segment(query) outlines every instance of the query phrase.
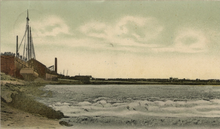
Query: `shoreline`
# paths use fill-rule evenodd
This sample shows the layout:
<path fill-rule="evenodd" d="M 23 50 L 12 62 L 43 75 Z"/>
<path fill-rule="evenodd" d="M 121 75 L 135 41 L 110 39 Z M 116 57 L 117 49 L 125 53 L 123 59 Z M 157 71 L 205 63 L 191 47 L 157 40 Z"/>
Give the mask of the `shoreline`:
<path fill-rule="evenodd" d="M 91 79 L 89 80 L 79 80 L 67 79 L 59 78 L 58 81 L 49 82 L 51 83 L 49 84 L 63 85 L 61 84 L 70 85 L 111 85 L 109 84 L 119 85 L 123 84 L 124 85 L 220 85 L 220 81 L 215 81 L 201 80 L 203 81 L 190 80 L 186 81 L 182 80 L 175 80 L 173 81 L 169 80 L 155 79 L 149 80 L 137 81 L 134 79 L 130 79 L 119 80 L 115 79 L 111 80 L 112 79 L 102 80 Z"/>
<path fill-rule="evenodd" d="M 36 97 L 41 95 L 45 92 L 39 88 L 46 86 L 45 85 L 50 83 L 50 82 L 38 80 L 33 82 L 28 82 L 14 78 L 4 74 L 5 73 L 1 73 L 1 128 L 59 128 L 63 127 L 58 123 L 60 119 L 65 117 L 62 112 L 58 111 L 56 111 L 50 107 L 36 101 L 35 98 Z"/>
<path fill-rule="evenodd" d="M 69 126 L 80 129 L 85 128 L 89 128 L 94 126 L 94 128 L 103 128 L 103 127 L 107 128 L 116 125 L 114 126 L 118 128 L 122 127 L 129 128 L 136 128 L 140 127 L 147 128 L 157 128 L 165 124 L 167 128 L 175 128 L 179 126 L 183 128 L 186 126 L 181 126 L 181 122 L 187 121 L 187 119 L 177 118 L 179 117 L 173 118 L 166 118 L 161 121 L 168 121 L 168 123 L 162 123 L 162 125 L 155 124 L 156 120 L 160 123 L 162 118 L 155 118 L 148 116 L 146 116 L 150 119 L 148 124 L 143 124 L 147 122 L 142 118 L 127 119 L 123 118 L 107 117 L 109 116 L 103 117 L 96 117 L 82 116 L 70 122 L 67 117 L 66 119 L 62 112 L 57 111 L 41 103 L 37 102 L 34 98 L 44 95 L 46 93 L 42 89 L 47 85 L 63 85 L 61 84 L 70 85 L 98 85 L 96 84 L 85 84 L 79 81 L 63 80 L 62 79 L 57 82 L 51 81 L 47 81 L 40 79 L 32 82 L 28 82 L 10 77 L 5 80 L 1 80 L 1 128 L 61 128 L 65 128 Z M 205 118 L 195 118 L 195 121 L 192 121 L 192 125 L 197 127 L 196 121 L 197 122 L 205 121 Z M 217 118 L 211 118 L 209 122 L 220 122 Z M 162 85 L 162 83 L 158 84 L 151 84 L 149 85 Z M 220 125 L 218 124 L 215 126 L 209 128 L 214 128 Z M 199 124 L 199 127 L 202 127 L 204 125 Z M 123 123 L 125 124 L 122 126 L 118 126 Z M 180 122 L 176 120 L 176 119 L 182 120 Z M 96 126 L 96 124 L 100 124 L 100 126 Z M 192 128 L 190 126 L 185 128 Z M 3 76 L 8 76 L 7 74 Z M 105 85 L 100 83 L 99 83 L 101 85 Z M 217 86 L 216 84 L 212 86 Z M 194 119 L 193 117 L 189 119 Z M 143 83 L 140 84 L 144 85 Z M 109 83 L 108 84 L 113 85 Z M 119 84 L 125 84 L 121 83 Z"/>

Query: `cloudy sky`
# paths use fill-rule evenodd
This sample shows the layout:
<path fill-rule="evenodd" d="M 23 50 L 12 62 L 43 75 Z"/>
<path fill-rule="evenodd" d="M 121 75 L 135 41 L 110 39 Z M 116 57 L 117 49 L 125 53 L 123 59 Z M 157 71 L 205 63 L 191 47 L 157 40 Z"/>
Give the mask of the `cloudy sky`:
<path fill-rule="evenodd" d="M 195 78 L 208 79 L 220 79 L 220 2 L 200 1 L 170 2 L 172 1 L 102 1 L 67 1 L 63 2 L 59 1 L 26 1 L 21 2 L 9 1 L 1 1 L 1 52 L 11 51 L 15 52 L 16 35 L 19 35 L 19 42 L 24 34 L 26 21 L 26 10 L 29 10 L 30 20 L 35 48 L 36 58 L 46 66 L 50 66 L 54 64 L 54 58 L 58 57 L 58 73 L 62 73 L 65 69 L 65 74 L 72 75 L 92 75 L 93 77 L 114 78 L 167 78 L 171 77 L 197 79 Z M 18 51 L 22 53 L 22 48 Z"/>

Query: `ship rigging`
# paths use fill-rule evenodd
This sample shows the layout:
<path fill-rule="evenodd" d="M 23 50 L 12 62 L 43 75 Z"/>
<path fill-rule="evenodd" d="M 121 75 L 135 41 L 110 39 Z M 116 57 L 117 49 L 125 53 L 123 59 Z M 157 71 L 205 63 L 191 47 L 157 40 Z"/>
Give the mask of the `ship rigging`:
<path fill-rule="evenodd" d="M 31 32 L 31 28 L 29 24 L 29 19 L 30 21 L 29 17 L 28 10 L 27 11 L 26 26 L 24 35 L 21 41 L 19 47 L 18 44 L 18 37 L 17 35 L 16 42 L 16 57 L 18 57 L 23 60 L 26 61 L 28 61 L 33 58 L 34 59 L 36 59 L 34 47 L 33 38 Z M 19 55 L 19 51 L 22 45 L 23 43 L 23 52 L 22 56 Z"/>

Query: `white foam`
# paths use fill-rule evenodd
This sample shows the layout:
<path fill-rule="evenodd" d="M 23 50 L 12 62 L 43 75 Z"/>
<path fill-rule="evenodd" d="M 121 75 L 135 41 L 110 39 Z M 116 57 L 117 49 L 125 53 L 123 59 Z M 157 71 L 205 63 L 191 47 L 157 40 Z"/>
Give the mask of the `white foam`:
<path fill-rule="evenodd" d="M 77 104 L 83 106 L 90 105 L 91 105 L 91 103 L 87 101 L 82 101 L 84 102 L 80 102 Z"/>
<path fill-rule="evenodd" d="M 96 97 L 94 96 L 103 96 L 99 94 L 93 95 L 93 93 L 98 93 L 104 89 L 106 90 L 109 89 L 107 86 L 82 86 L 84 87 L 78 86 L 65 86 L 65 88 L 58 86 L 51 86 L 47 86 L 47 90 L 52 90 L 55 97 L 57 97 L 56 99 L 50 98 L 45 98 L 45 100 L 39 100 L 48 105 L 56 110 L 62 111 L 65 115 L 69 116 L 94 115 L 101 115 L 120 116 L 124 117 L 133 115 L 148 116 L 146 115 L 157 116 L 166 116 L 173 117 L 177 116 L 182 117 L 212 117 L 210 116 L 216 117 L 220 117 L 220 99 L 204 100 L 192 100 L 188 99 L 188 100 L 173 101 L 174 97 L 172 100 L 162 99 L 158 97 L 150 97 L 150 99 L 154 99 L 156 101 L 149 101 L 149 96 L 144 100 L 140 97 L 139 101 L 137 97 L 132 97 L 126 98 L 121 99 L 121 94 L 116 93 L 113 98 L 110 93 L 110 96 Z M 99 88 L 99 92 L 93 90 L 91 94 L 90 89 L 93 88 Z M 206 91 L 210 91 L 210 87 L 199 87 L 204 89 Z M 77 93 L 76 96 L 72 97 L 73 92 Z M 109 86 L 112 88 L 116 88 L 119 86 Z M 192 90 L 196 90 L 195 87 L 192 87 Z M 125 88 L 125 86 L 119 87 L 121 88 Z M 155 88 L 153 86 L 149 88 Z M 174 86 L 169 88 L 175 88 Z M 94 98 L 90 98 L 91 95 Z M 81 98 L 85 96 L 85 99 Z M 126 85 L 126 90 L 128 90 Z M 131 88 L 132 90 L 135 88 Z M 62 92 L 62 94 L 58 94 Z"/>

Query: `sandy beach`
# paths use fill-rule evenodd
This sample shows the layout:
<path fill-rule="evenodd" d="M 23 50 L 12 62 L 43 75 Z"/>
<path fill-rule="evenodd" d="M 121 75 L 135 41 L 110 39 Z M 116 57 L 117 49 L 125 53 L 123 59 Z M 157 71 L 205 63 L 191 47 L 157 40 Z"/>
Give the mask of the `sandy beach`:
<path fill-rule="evenodd" d="M 58 128 L 62 126 L 60 125 L 58 120 L 52 120 L 45 117 L 39 116 L 41 115 L 36 115 L 20 110 L 17 109 L 9 106 L 3 102 L 1 104 L 1 127 L 2 129 L 6 128 L 11 129 L 18 128 L 22 129 L 25 128 L 29 129 L 27 128 Z"/>

